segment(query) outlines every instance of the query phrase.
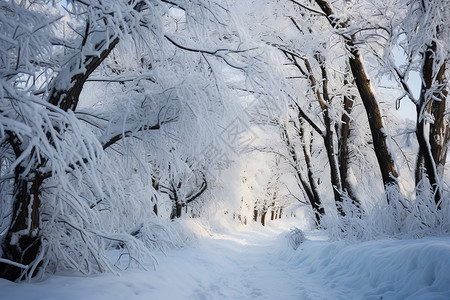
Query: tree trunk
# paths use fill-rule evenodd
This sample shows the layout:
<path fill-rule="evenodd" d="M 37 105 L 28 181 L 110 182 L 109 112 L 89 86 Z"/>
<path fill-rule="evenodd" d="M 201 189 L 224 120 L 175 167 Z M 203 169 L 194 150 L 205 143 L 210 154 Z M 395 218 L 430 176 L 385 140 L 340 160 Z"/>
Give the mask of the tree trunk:
<path fill-rule="evenodd" d="M 34 263 L 40 250 L 41 242 L 41 238 L 39 229 L 40 217 L 40 190 L 44 177 L 37 172 L 38 167 L 31 169 L 24 177 L 22 174 L 22 168 L 20 166 L 15 169 L 16 176 L 15 183 L 15 197 L 13 205 L 13 219 L 2 245 L 3 253 L 3 258 L 7 259 L 26 266 Z M 64 72 L 62 72 L 53 79 L 53 87 L 67 87 L 67 89 L 61 90 L 54 88 L 51 92 L 47 101 L 60 109 L 66 111 L 70 109 L 75 111 L 82 88 L 88 77 L 100 64 L 109 54 L 118 42 L 118 38 L 114 38 L 107 46 L 106 39 L 100 42 L 95 49 L 102 50 L 100 55 L 87 56 L 81 61 L 74 60 L 75 70 L 82 70 L 71 77 Z M 21 278 L 23 270 L 18 267 L 4 263 L 0 265 L 0 277 L 11 280 L 15 280 Z M 18 158 L 19 141 L 14 141 L 11 136 L 10 142 Z M 45 165 L 45 158 L 41 158 L 39 165 Z M 50 145 L 52 143 L 51 138 L 49 138 Z M 84 68 L 78 68 L 81 64 Z M 69 65 L 67 68 L 74 67 Z M 35 274 L 28 274 L 32 276 Z"/>
<path fill-rule="evenodd" d="M 265 225 L 265 218 L 267 214 L 267 211 L 264 211 L 261 216 L 261 223 L 264 227 Z"/>
<path fill-rule="evenodd" d="M 310 153 L 308 148 L 306 145 L 304 138 L 304 134 L 303 125 L 301 125 L 300 133 L 302 140 L 302 146 L 306 164 L 309 182 L 313 196 L 314 201 L 310 202 L 315 216 L 317 226 L 320 226 L 322 216 L 325 215 L 325 211 L 321 203 L 321 200 L 318 185 L 315 179 L 312 166 L 312 162 Z"/>
<path fill-rule="evenodd" d="M 341 181 L 337 159 L 337 154 L 335 153 L 334 140 L 334 130 L 333 121 L 330 117 L 331 98 L 329 97 L 328 90 L 328 77 L 326 69 L 324 59 L 318 59 L 318 61 L 321 65 L 322 79 L 322 93 L 324 102 L 322 106 L 323 114 L 323 118 L 326 128 L 325 134 L 323 136 L 328 160 L 330 167 L 330 177 L 336 206 L 338 211 L 341 216 L 346 216 L 342 208 L 342 201 L 341 196 L 342 190 Z M 321 102 L 320 95 L 319 93 L 319 102 Z"/>
<path fill-rule="evenodd" d="M 350 97 L 344 96 L 344 112 L 342 115 L 341 119 L 340 136 L 338 140 L 338 144 L 339 152 L 338 150 L 339 170 L 341 179 L 341 183 L 343 191 L 348 193 L 348 194 L 354 201 L 359 202 L 356 198 L 353 191 L 349 181 L 348 168 L 349 151 L 348 148 L 348 139 L 350 135 L 350 116 L 355 99 Z"/>
<path fill-rule="evenodd" d="M 182 214 L 182 211 L 183 205 L 177 201 L 173 203 L 171 214 L 170 217 L 170 219 L 173 220 L 177 218 L 180 218 Z"/>
<path fill-rule="evenodd" d="M 355 96 L 349 97 L 346 94 L 344 97 L 344 112 L 342 115 L 341 120 L 340 135 L 338 139 L 338 154 L 339 168 L 342 190 L 345 194 L 346 193 L 351 200 L 353 205 L 359 209 L 362 209 L 361 204 L 354 191 L 350 183 L 349 176 L 349 168 L 348 163 L 349 159 L 348 140 L 351 132 L 350 125 L 351 120 L 350 117 L 355 100 Z M 348 80 L 344 80 L 345 85 L 349 84 Z"/>
<path fill-rule="evenodd" d="M 447 158 L 448 146 L 448 142 L 450 138 L 450 126 L 448 118 L 445 114 L 446 108 L 446 103 L 448 94 L 446 89 L 441 90 L 441 101 L 434 101 L 431 108 L 432 115 L 434 116 L 435 121 L 431 125 L 430 129 L 431 131 L 430 135 L 432 138 L 430 142 L 431 148 L 431 152 L 434 160 L 436 164 L 437 171 L 437 175 L 442 179 L 444 175 L 444 167 L 446 163 Z M 442 69 L 446 69 L 444 64 Z M 440 77 L 438 75 L 438 80 Z"/>
<path fill-rule="evenodd" d="M 303 150 L 305 155 L 305 159 L 308 171 L 308 177 L 312 192 L 314 200 L 310 203 L 313 210 L 316 221 L 316 225 L 320 227 L 322 216 L 326 214 L 325 213 L 324 209 L 321 203 L 318 185 L 317 184 L 314 175 L 312 171 L 312 165 L 311 158 L 306 146 L 303 146 Z"/>
<path fill-rule="evenodd" d="M 422 172 L 426 173 L 430 184 L 434 193 L 434 201 L 439 209 L 442 197 L 440 179 L 443 175 L 444 166 L 446 162 L 447 146 L 447 142 L 449 138 L 449 131 L 448 122 L 445 115 L 447 92 L 445 88 L 445 72 L 446 64 L 444 61 L 436 73 L 434 72 L 435 58 L 437 46 L 434 40 L 431 45 L 426 49 L 422 71 L 423 78 L 420 97 L 416 107 L 417 113 L 417 123 L 416 134 L 419 145 L 419 149 L 416 167 L 416 185 L 422 178 Z M 426 114 L 431 114 L 435 121 L 430 125 L 429 132 L 427 132 L 427 121 Z M 435 87 L 435 82 L 443 88 Z"/>
<path fill-rule="evenodd" d="M 435 202 L 439 201 L 440 197 L 440 192 L 439 188 L 435 162 L 432 155 L 431 151 L 431 147 L 427 138 L 427 124 L 426 120 L 423 116 L 423 114 L 428 113 L 431 106 L 431 102 L 429 102 L 427 106 L 425 103 L 420 104 L 416 106 L 417 110 L 416 129 L 416 135 L 419 146 L 418 156 L 416 166 L 416 186 L 422 179 L 422 172 L 426 173 L 430 184 L 433 189 L 435 193 Z"/>
<path fill-rule="evenodd" d="M 326 134 L 324 138 L 325 142 L 325 146 L 328 159 L 330 166 L 330 175 L 334 198 L 338 210 L 341 215 L 344 214 L 341 207 L 342 200 L 341 197 L 342 190 L 341 181 L 338 164 L 336 158 L 337 156 L 335 152 L 334 141 L 333 137 L 334 133 L 333 127 L 330 120 L 326 121 Z M 327 115 L 326 119 L 329 119 Z M 328 115 L 328 112 L 325 114 Z"/>
<path fill-rule="evenodd" d="M 393 156 L 390 151 L 385 128 L 382 120 L 382 116 L 374 94 L 372 90 L 370 82 L 363 66 L 359 52 L 352 43 L 348 42 L 353 57 L 349 58 L 351 68 L 355 81 L 357 87 L 364 105 L 369 122 L 373 143 L 375 153 L 381 173 L 383 181 L 385 187 L 392 185 L 398 186 L 397 180 L 398 174 Z"/>
<path fill-rule="evenodd" d="M 39 210 L 41 202 L 40 197 L 40 189 L 43 179 L 38 173 L 35 173 L 34 178 L 30 180 L 21 179 L 21 174 L 16 174 L 16 181 L 15 185 L 16 189 L 13 206 L 13 217 L 9 229 L 2 246 L 3 254 L 3 258 L 7 259 L 26 266 L 30 266 L 35 260 L 40 250 L 41 242 L 41 238 L 39 229 L 40 221 L 40 214 Z M 14 265 L 2 263 L 0 266 L 0 277 L 13 281 L 22 277 L 22 271 L 30 272 Z"/>

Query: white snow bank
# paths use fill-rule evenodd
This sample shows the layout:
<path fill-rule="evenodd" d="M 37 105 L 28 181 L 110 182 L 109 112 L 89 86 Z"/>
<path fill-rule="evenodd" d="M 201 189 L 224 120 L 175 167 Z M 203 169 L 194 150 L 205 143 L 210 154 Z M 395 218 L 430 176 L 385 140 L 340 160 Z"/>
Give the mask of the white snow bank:
<path fill-rule="evenodd" d="M 307 241 L 300 245 L 297 250 L 283 251 L 281 257 L 291 269 L 302 270 L 304 276 L 315 282 L 321 282 L 322 289 L 328 291 L 328 295 L 323 295 L 325 299 L 450 299 L 450 237 L 426 238 L 416 240 L 380 240 L 347 245 L 343 242 Z"/>

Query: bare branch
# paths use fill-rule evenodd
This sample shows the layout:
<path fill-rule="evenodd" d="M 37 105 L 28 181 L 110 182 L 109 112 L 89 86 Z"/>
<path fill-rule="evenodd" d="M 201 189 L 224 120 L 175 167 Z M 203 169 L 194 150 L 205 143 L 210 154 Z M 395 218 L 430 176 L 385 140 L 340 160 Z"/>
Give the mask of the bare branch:
<path fill-rule="evenodd" d="M 318 127 L 312 119 L 307 116 L 307 115 L 300 106 L 295 99 L 291 98 L 293 97 L 289 95 L 293 103 L 296 107 L 300 116 L 309 123 L 314 130 L 320 135 L 323 136 L 324 132 Z"/>
<path fill-rule="evenodd" d="M 185 11 L 186 9 L 179 4 L 176 3 L 172 1 L 166 0 L 161 0 L 161 2 L 169 4 L 182 10 Z"/>
<path fill-rule="evenodd" d="M 207 182 L 204 175 L 203 175 L 202 179 L 202 183 L 200 187 L 197 191 L 192 194 L 189 195 L 185 198 L 184 203 L 187 204 L 193 201 L 201 195 L 207 188 Z"/>
<path fill-rule="evenodd" d="M 397 67 L 394 67 L 395 74 L 396 74 L 399 79 L 400 83 L 402 86 L 406 94 L 413 103 L 417 106 L 418 104 L 418 100 L 416 99 L 415 98 L 406 81 L 404 74 L 401 74 Z M 400 99 L 396 101 L 396 109 L 398 109 L 400 105 L 399 106 L 399 102 Z"/>
<path fill-rule="evenodd" d="M 311 12 L 315 13 L 319 15 L 327 17 L 326 16 L 326 14 L 322 12 L 307 6 L 300 3 L 294 0 L 289 0 L 293 3 Z"/>

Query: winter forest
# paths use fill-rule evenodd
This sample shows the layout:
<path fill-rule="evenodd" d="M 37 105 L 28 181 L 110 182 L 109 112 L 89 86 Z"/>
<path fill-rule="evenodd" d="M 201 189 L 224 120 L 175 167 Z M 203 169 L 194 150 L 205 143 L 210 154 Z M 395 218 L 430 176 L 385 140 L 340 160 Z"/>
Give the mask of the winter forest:
<path fill-rule="evenodd" d="M 450 159 L 446 158 L 450 135 L 449 81 L 450 73 L 450 2 L 444 0 L 0 0 L 0 299 L 450 299 Z"/>

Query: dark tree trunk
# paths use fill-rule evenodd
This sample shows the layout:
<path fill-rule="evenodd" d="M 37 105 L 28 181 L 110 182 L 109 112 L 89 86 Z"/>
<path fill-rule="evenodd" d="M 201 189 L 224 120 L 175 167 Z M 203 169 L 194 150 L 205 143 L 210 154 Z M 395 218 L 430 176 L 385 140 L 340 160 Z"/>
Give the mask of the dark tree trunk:
<path fill-rule="evenodd" d="M 416 166 L 416 185 L 422 178 L 422 173 L 427 174 L 428 179 L 434 192 L 434 200 L 439 209 L 442 195 L 440 179 L 443 175 L 444 166 L 446 162 L 447 144 L 449 137 L 449 133 L 448 122 L 445 115 L 447 92 L 445 88 L 445 74 L 446 62 L 442 63 L 437 73 L 434 72 L 435 58 L 437 46 L 434 40 L 431 45 L 426 49 L 422 70 L 422 76 L 423 78 L 420 97 L 416 106 L 417 114 L 417 123 L 416 134 L 419 145 L 419 149 Z M 430 124 L 429 132 L 426 132 L 427 121 L 425 117 L 425 113 L 430 113 L 434 119 L 434 123 Z"/>
<path fill-rule="evenodd" d="M 155 191 L 159 192 L 160 188 L 160 184 L 158 179 L 154 177 L 153 176 L 151 180 L 152 184 L 152 188 L 153 187 Z M 154 204 L 153 207 L 153 212 L 156 214 L 154 215 L 158 215 L 158 200 L 156 195 L 153 195 L 151 199 Z"/>
<path fill-rule="evenodd" d="M 353 57 L 349 58 L 351 68 L 355 81 L 357 87 L 364 105 L 369 122 L 373 143 L 375 153 L 381 173 L 383 181 L 385 187 L 392 185 L 398 186 L 397 180 L 398 174 L 393 157 L 388 145 L 387 137 L 380 110 L 374 94 L 372 90 L 370 82 L 363 66 L 359 52 L 352 43 L 349 42 L 349 46 L 352 50 L 350 51 Z"/>
<path fill-rule="evenodd" d="M 342 189 L 340 176 L 338 164 L 336 160 L 337 156 L 335 152 L 334 141 L 333 137 L 334 133 L 333 127 L 329 119 L 326 123 L 326 134 L 324 138 L 325 142 L 325 146 L 330 167 L 330 175 L 334 198 L 338 210 L 341 215 L 343 215 L 343 211 L 340 209 L 342 201 L 341 196 Z M 328 113 L 325 114 L 328 115 Z"/>
<path fill-rule="evenodd" d="M 171 211 L 170 219 L 173 220 L 182 216 L 182 210 L 183 206 L 182 203 L 176 202 L 175 202 L 172 208 L 172 213 Z"/>
<path fill-rule="evenodd" d="M 265 218 L 267 214 L 267 211 L 264 211 L 261 216 L 261 223 L 264 227 L 265 225 Z"/>
<path fill-rule="evenodd" d="M 338 154 L 339 165 L 339 169 L 341 180 L 342 190 L 347 193 L 354 203 L 354 204 L 359 203 L 349 182 L 348 165 L 349 158 L 348 141 L 351 132 L 350 125 L 350 116 L 355 99 L 356 98 L 352 97 L 344 96 L 344 112 L 342 115 L 341 119 L 340 136 L 338 140 L 338 145 L 339 149 Z M 346 81 L 343 82 L 346 83 Z"/>
<path fill-rule="evenodd" d="M 71 110 L 75 112 L 79 101 L 79 97 L 85 83 L 88 78 L 106 58 L 113 49 L 119 43 L 119 38 L 110 37 L 112 38 L 107 46 L 107 39 L 101 41 L 95 46 L 95 50 L 101 51 L 99 55 L 87 56 L 84 59 L 80 64 L 84 66 L 84 68 L 79 68 L 83 71 L 75 74 L 70 78 L 57 76 L 54 81 L 54 86 L 66 86 L 68 89 L 53 89 L 48 100 L 48 102 L 56 106 L 65 111 Z M 66 81 L 70 80 L 70 82 Z"/>
<path fill-rule="evenodd" d="M 341 196 L 342 190 L 341 181 L 337 159 L 337 155 L 335 151 L 334 142 L 334 137 L 335 135 L 334 130 L 333 121 L 330 117 L 331 98 L 329 97 L 328 90 L 328 78 L 325 63 L 322 59 L 317 59 L 321 65 L 322 79 L 322 92 L 324 103 L 320 98 L 320 94 L 318 95 L 319 99 L 319 102 L 322 102 L 323 118 L 326 128 L 325 133 L 323 136 L 328 160 L 330 167 L 330 175 L 334 198 L 337 209 L 341 216 L 346 216 L 342 208 L 342 201 Z"/>
<path fill-rule="evenodd" d="M 349 168 L 348 164 L 350 155 L 348 148 L 348 140 L 351 132 L 350 125 L 351 121 L 350 117 L 355 99 L 354 95 L 350 97 L 346 95 L 344 97 L 344 112 L 342 115 L 341 120 L 340 135 L 338 139 L 338 156 L 339 168 L 341 183 L 342 191 L 348 195 L 352 202 L 352 204 L 362 212 L 361 204 L 354 191 L 350 183 L 349 176 Z M 348 85 L 349 83 L 346 79 L 343 84 Z"/>
<path fill-rule="evenodd" d="M 425 112 L 428 111 L 431 105 L 431 101 L 428 105 L 417 105 L 417 119 L 416 136 L 418 141 L 419 147 L 418 156 L 416 166 L 416 183 L 417 185 L 422 178 L 422 172 L 424 172 L 428 175 L 428 179 L 435 193 L 435 201 L 438 201 L 440 198 L 439 186 L 437 184 L 437 179 L 436 166 L 431 152 L 431 148 L 427 139 L 426 124 L 425 118 L 421 118 L 421 111 Z"/>
<path fill-rule="evenodd" d="M 189 194 L 181 199 L 178 193 L 181 187 L 183 182 L 181 181 L 176 184 L 171 181 L 169 187 L 162 186 L 161 192 L 167 194 L 173 203 L 172 211 L 170 217 L 171 221 L 176 218 L 180 218 L 182 214 L 182 208 L 185 207 L 187 214 L 188 210 L 187 205 L 195 200 L 202 195 L 207 188 L 207 183 L 205 178 L 203 176 L 202 180 L 203 179 L 200 187 L 197 187 L 197 190 L 194 190 Z"/>
<path fill-rule="evenodd" d="M 306 166 L 307 164 L 308 176 L 309 182 L 311 186 L 311 190 L 313 195 L 314 200 L 310 203 L 313 210 L 316 221 L 316 225 L 319 226 L 321 223 L 321 219 L 325 214 L 324 208 L 323 207 L 321 203 L 318 185 L 317 185 L 312 169 L 312 164 L 310 155 L 306 146 L 304 144 L 303 147 L 303 151 L 305 156 Z"/>
<path fill-rule="evenodd" d="M 445 77 L 446 63 L 445 61 L 441 66 L 437 74 L 436 79 L 438 86 L 443 87 L 438 89 L 435 96 L 440 100 L 438 101 L 434 101 L 431 108 L 431 112 L 435 119 L 435 120 L 430 129 L 432 138 L 430 142 L 432 155 L 437 166 L 437 174 L 442 178 L 444 174 L 444 167 L 446 163 L 447 153 L 447 147 L 450 136 L 449 120 L 445 113 L 446 109 L 446 104 L 448 93 L 446 86 L 447 82 Z"/>
<path fill-rule="evenodd" d="M 40 189 L 43 179 L 37 172 L 32 180 L 26 180 L 22 179 L 20 174 L 16 174 L 15 193 L 13 207 L 13 217 L 7 234 L 3 242 L 2 249 L 4 258 L 23 265 L 28 266 L 34 262 L 40 250 L 41 243 L 40 228 L 40 212 L 39 210 L 41 202 L 40 197 Z M 10 264 L 0 264 L 0 277 L 13 281 L 20 278 L 24 269 L 18 267 Z"/>

